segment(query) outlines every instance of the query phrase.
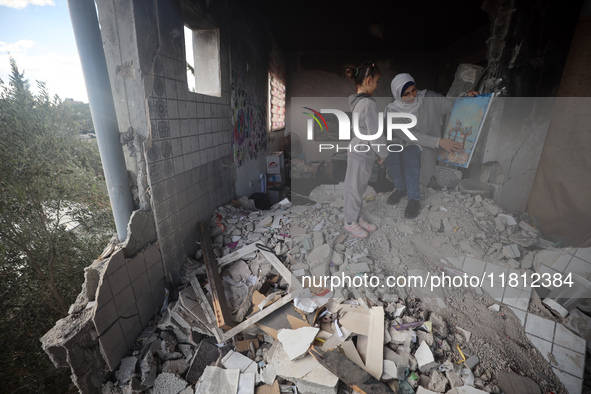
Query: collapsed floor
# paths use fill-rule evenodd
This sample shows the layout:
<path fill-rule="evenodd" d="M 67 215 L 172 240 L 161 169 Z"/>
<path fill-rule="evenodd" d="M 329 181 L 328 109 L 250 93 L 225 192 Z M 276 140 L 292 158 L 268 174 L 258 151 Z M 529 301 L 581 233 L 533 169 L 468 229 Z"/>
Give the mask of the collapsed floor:
<path fill-rule="evenodd" d="M 541 237 L 526 215 L 510 216 L 489 200 L 456 192 L 424 190 L 421 215 L 415 220 L 403 219 L 405 200 L 393 207 L 386 204 L 387 194 L 366 193 L 364 214 L 380 228 L 365 241 L 348 237 L 342 230 L 342 185 L 325 185 L 314 190 L 309 197 L 317 203 L 306 206 L 293 206 L 285 201 L 266 211 L 258 211 L 247 198 L 219 208 L 206 227 L 198 254 L 184 265 L 183 283 L 162 310 L 140 336 L 134 348 L 103 388 L 103 393 L 255 393 L 316 393 L 359 392 L 442 393 L 581 393 L 585 354 L 585 342 L 591 328 L 585 315 L 577 311 L 584 324 L 574 325 L 551 313 L 528 286 L 502 287 L 498 284 L 439 288 L 342 286 L 333 290 L 315 285 L 307 295 L 293 296 L 305 276 L 362 277 L 365 273 L 379 278 L 382 285 L 388 276 L 477 275 L 500 274 L 545 272 L 563 258 L 589 254 L 587 249 L 556 249 Z M 549 338 L 531 330 L 553 326 Z M 212 251 L 221 269 L 218 279 L 216 265 L 206 260 Z M 558 350 L 566 349 L 570 358 L 564 362 Z M 258 313 L 267 311 L 266 318 L 254 319 Z M 546 353 L 543 341 L 551 343 Z"/>

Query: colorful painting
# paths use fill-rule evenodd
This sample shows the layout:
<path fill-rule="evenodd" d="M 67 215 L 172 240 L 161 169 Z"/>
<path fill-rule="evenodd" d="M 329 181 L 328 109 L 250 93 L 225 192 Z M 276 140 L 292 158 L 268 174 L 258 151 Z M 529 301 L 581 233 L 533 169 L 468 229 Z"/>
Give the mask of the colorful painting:
<path fill-rule="evenodd" d="M 462 143 L 462 149 L 456 152 L 452 153 L 442 150 L 439 157 L 439 161 L 452 164 L 460 167 L 467 168 L 470 162 L 472 156 L 489 108 L 492 101 L 493 93 L 471 97 L 464 97 L 456 99 L 447 125 L 442 138 L 450 139 Z"/>
<path fill-rule="evenodd" d="M 266 96 L 262 96 L 255 88 L 248 88 L 244 85 L 242 77 L 233 71 L 232 76 L 231 115 L 232 128 L 233 132 L 232 137 L 232 148 L 234 163 L 236 167 L 242 166 L 246 160 L 258 158 L 259 152 L 266 152 L 268 140 L 267 125 L 267 103 Z"/>

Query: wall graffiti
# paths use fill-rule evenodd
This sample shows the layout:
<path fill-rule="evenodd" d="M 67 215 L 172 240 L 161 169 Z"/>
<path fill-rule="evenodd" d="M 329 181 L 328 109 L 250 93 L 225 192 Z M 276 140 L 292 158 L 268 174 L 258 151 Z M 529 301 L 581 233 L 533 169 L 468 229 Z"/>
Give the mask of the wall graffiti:
<path fill-rule="evenodd" d="M 243 77 L 233 70 L 231 86 L 232 87 L 231 104 L 231 120 L 233 129 L 232 146 L 234 163 L 236 167 L 242 166 L 246 160 L 256 159 L 261 151 L 266 152 L 267 148 L 268 138 L 266 116 L 267 118 L 267 106 L 266 95 L 261 95 L 255 87 L 251 86 L 245 86 Z"/>

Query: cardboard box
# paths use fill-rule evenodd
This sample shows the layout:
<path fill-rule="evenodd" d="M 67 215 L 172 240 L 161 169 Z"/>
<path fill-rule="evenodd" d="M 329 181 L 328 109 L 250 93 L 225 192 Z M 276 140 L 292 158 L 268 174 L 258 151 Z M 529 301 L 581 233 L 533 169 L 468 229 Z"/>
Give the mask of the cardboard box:
<path fill-rule="evenodd" d="M 282 174 L 284 169 L 284 151 L 278 151 L 266 156 L 266 174 Z"/>

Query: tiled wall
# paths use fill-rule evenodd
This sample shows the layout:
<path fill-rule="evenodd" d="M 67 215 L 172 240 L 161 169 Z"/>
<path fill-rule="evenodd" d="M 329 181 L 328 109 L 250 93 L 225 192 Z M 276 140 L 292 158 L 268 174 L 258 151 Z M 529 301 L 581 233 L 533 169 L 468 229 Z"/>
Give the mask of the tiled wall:
<path fill-rule="evenodd" d="M 93 322 L 99 337 L 100 350 L 110 369 L 116 368 L 120 360 L 132 346 L 143 329 L 153 317 L 164 301 L 164 272 L 158 246 L 155 242 L 131 258 L 124 258 L 124 249 L 119 249 L 105 262 L 106 267 L 100 281 L 96 297 L 96 306 Z"/>
<path fill-rule="evenodd" d="M 199 222 L 209 219 L 216 207 L 233 199 L 235 176 L 231 163 L 230 86 L 227 34 L 221 28 L 221 69 L 222 91 L 221 98 L 188 92 L 185 63 L 182 16 L 179 3 L 159 0 L 160 50 L 155 59 L 153 71 L 154 77 L 153 89 L 148 101 L 151 127 L 152 145 L 147 152 L 148 173 L 159 241 L 167 275 L 176 283 L 179 269 L 183 262 L 196 251 L 196 229 Z"/>

